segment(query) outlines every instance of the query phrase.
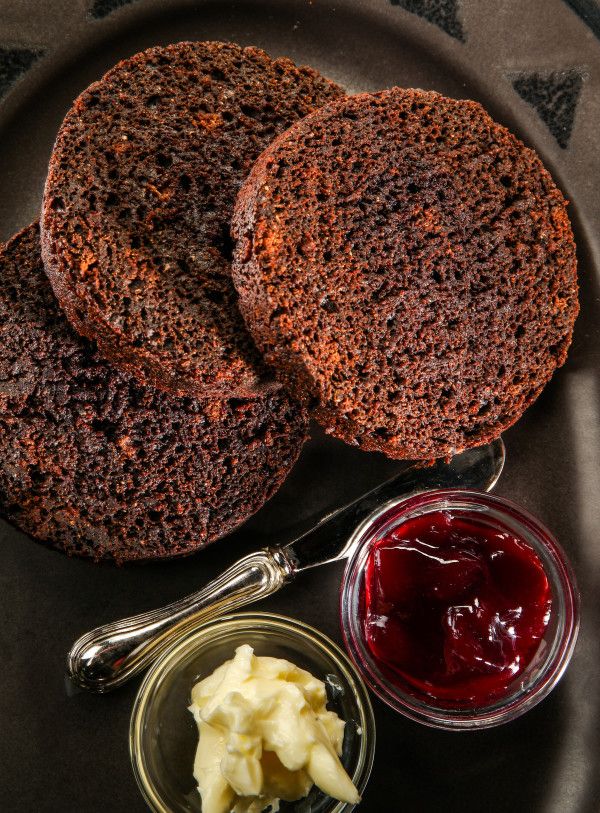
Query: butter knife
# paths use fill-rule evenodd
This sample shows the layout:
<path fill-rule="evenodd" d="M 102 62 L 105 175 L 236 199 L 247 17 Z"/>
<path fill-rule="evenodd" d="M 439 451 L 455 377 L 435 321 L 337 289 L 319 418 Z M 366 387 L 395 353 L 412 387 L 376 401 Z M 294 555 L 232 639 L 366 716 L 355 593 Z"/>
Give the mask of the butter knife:
<path fill-rule="evenodd" d="M 199 591 L 164 607 L 98 627 L 79 638 L 68 653 L 67 668 L 71 680 L 79 687 L 102 693 L 118 687 L 145 668 L 168 648 L 174 637 L 190 627 L 271 595 L 307 569 L 346 558 L 352 553 L 352 530 L 375 510 L 388 502 L 416 492 L 436 488 L 458 488 L 490 491 L 501 474 L 505 459 L 505 446 L 500 438 L 488 445 L 468 450 L 456 456 L 448 463 L 440 461 L 427 469 L 414 465 L 351 503 L 325 516 L 312 528 L 286 545 L 263 549 L 243 557 Z"/>

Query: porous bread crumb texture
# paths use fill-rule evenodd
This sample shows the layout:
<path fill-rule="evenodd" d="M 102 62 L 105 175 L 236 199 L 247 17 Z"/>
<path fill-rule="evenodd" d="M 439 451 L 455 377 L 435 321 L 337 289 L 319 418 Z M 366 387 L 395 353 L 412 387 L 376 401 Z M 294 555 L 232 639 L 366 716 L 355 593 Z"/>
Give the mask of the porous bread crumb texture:
<path fill-rule="evenodd" d="M 536 399 L 556 368 L 564 363 L 578 309 L 575 248 L 563 197 L 535 153 L 490 118 L 478 103 L 445 98 L 433 92 L 397 89 L 335 101 L 291 128 L 264 151 L 238 196 L 232 230 L 237 243 L 232 272 L 243 314 L 256 343 L 293 393 L 311 406 L 326 430 L 345 441 L 398 458 L 437 459 L 496 438 Z"/>
<path fill-rule="evenodd" d="M 257 156 L 275 136 L 299 118 L 343 92 L 310 68 L 296 67 L 289 59 L 272 59 L 259 49 L 214 42 L 187 43 L 150 49 L 118 64 L 77 99 L 62 124 L 51 158 L 43 205 L 42 238 L 44 263 L 55 292 L 70 322 L 80 334 L 97 341 L 102 354 L 143 381 L 175 394 L 207 398 L 252 395 L 274 385 L 240 317 L 230 273 L 231 245 L 229 223 L 237 191 Z"/>
<path fill-rule="evenodd" d="M 116 371 L 100 358 L 93 344 L 75 334 L 58 308 L 40 260 L 38 227 L 35 223 L 0 249 L 0 513 L 24 531 L 71 554 L 121 561 L 187 554 L 226 534 L 259 508 L 276 490 L 297 458 L 307 431 L 306 415 L 280 390 L 249 400 L 226 400 L 203 406 L 195 399 L 174 397 L 150 387 L 138 385 L 130 375 Z"/>

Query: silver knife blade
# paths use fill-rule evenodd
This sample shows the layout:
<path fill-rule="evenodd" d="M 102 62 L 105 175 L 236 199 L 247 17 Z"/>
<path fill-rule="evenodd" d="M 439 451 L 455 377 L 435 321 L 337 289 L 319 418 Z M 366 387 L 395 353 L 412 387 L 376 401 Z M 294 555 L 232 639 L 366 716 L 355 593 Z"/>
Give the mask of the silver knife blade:
<path fill-rule="evenodd" d="M 349 545 L 351 534 L 358 524 L 376 509 L 390 500 L 426 489 L 453 488 L 488 491 L 493 488 L 501 474 L 504 465 L 506 453 L 502 439 L 498 439 L 490 444 L 468 450 L 452 458 L 450 462 L 438 461 L 431 467 L 420 467 L 416 464 L 345 506 L 332 512 L 324 517 L 308 531 L 283 547 L 282 552 L 296 573 L 324 564 L 345 558 L 350 554 Z"/>

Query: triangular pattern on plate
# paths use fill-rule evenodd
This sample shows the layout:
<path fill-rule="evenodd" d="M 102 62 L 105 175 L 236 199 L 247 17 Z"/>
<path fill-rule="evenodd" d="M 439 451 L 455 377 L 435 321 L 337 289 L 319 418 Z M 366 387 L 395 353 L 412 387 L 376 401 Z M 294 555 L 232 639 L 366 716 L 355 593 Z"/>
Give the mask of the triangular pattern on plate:
<path fill-rule="evenodd" d="M 391 4 L 399 6 L 421 17 L 440 28 L 448 34 L 463 43 L 466 38 L 459 11 L 459 0 L 390 0 Z"/>
<path fill-rule="evenodd" d="M 509 77 L 517 93 L 534 108 L 562 149 L 566 149 L 573 127 L 577 105 L 583 84 L 584 74 L 581 69 L 573 68 L 562 70 L 556 70 L 549 73 L 529 72 L 511 73 Z"/>
<path fill-rule="evenodd" d="M 90 15 L 97 20 L 105 17 L 115 10 L 136 1 L 134 0 L 95 0 L 90 10 Z"/>
<path fill-rule="evenodd" d="M 17 79 L 27 72 L 32 65 L 44 52 L 40 50 L 23 48 L 0 46 L 0 98 L 5 95 Z"/>

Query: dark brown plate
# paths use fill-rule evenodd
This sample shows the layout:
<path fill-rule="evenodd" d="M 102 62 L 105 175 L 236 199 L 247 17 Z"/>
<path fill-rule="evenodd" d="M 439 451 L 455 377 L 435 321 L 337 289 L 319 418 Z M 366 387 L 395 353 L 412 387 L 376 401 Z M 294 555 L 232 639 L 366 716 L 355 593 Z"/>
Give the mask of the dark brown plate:
<path fill-rule="evenodd" d="M 76 94 L 121 58 L 154 44 L 190 39 L 229 39 L 311 64 L 352 91 L 373 90 L 396 84 L 436 89 L 453 96 L 475 98 L 539 151 L 569 199 L 579 247 L 582 308 L 569 361 L 518 425 L 505 436 L 509 459 L 497 491 L 522 503 L 550 526 L 572 558 L 583 596 L 583 625 L 574 660 L 561 686 L 533 712 L 503 728 L 475 734 L 444 734 L 410 723 L 375 701 L 379 737 L 375 766 L 361 811 L 400 811 L 596 813 L 600 806 L 600 296 L 599 284 L 600 160 L 600 8 L 595 0 L 257 0 L 171 0 L 0 0 L 0 238 L 6 238 L 37 216 L 50 148 L 62 117 Z M 189 560 L 128 568 L 96 567 L 47 550 L 5 524 L 0 524 L 0 648 L 3 676 L 0 685 L 0 808 L 4 811 L 144 811 L 130 768 L 126 742 L 135 684 L 106 698 L 67 692 L 63 679 L 65 653 L 73 640 L 89 627 L 170 601 L 200 586 L 241 554 L 264 543 L 282 541 L 311 516 L 341 503 L 387 476 L 399 465 L 343 446 L 316 433 L 283 490 L 242 530 Z M 337 610 L 341 565 L 315 570 L 260 607 L 298 617 L 340 640 Z"/>

